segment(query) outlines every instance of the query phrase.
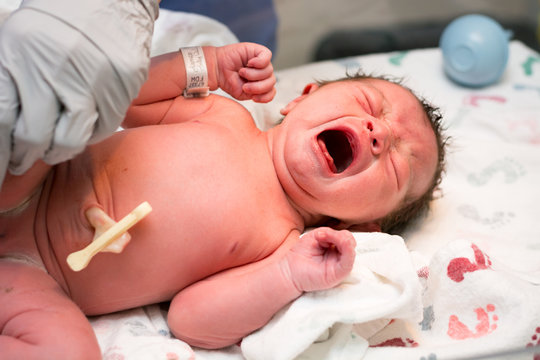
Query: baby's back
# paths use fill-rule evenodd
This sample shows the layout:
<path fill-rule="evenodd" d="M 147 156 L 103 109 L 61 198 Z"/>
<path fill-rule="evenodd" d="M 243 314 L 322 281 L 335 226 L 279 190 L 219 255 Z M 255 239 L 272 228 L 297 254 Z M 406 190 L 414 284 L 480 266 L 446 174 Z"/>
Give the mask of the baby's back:
<path fill-rule="evenodd" d="M 87 314 L 98 314 L 170 299 L 182 288 L 216 272 L 262 259 L 274 251 L 294 226 L 290 216 L 290 208 L 276 177 L 266 143 L 253 125 L 233 129 L 208 122 L 195 121 L 183 124 L 152 126 L 123 131 L 95 146 L 69 163 L 57 168 L 48 203 L 47 229 L 52 247 L 72 297 Z M 148 201 L 154 209 L 146 218 L 129 231 L 133 238 L 122 254 L 101 253 L 97 255 L 83 271 L 76 273 L 69 270 L 65 262 L 67 255 L 86 246 L 92 239 L 93 233 L 83 214 L 90 206 L 101 206 L 112 218 L 119 220 L 143 201 Z"/>

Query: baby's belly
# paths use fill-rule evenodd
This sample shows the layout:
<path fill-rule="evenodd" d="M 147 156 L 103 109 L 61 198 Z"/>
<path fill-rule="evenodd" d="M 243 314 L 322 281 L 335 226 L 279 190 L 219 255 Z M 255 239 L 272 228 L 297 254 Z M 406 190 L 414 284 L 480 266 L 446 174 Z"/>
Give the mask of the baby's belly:
<path fill-rule="evenodd" d="M 146 218 L 129 230 L 131 241 L 122 253 L 98 253 L 84 270 L 76 273 L 64 266 L 64 273 L 71 297 L 87 315 L 94 315 L 113 312 L 139 306 L 171 300 L 179 291 L 193 283 L 226 269 L 244 264 L 258 259 L 251 253 L 241 253 L 241 245 L 235 247 L 233 243 L 215 228 L 195 223 L 188 225 L 184 222 L 172 224 L 160 220 L 160 208 L 158 204 Z M 236 239 L 241 243 L 246 239 Z M 64 251 L 63 256 L 69 255 Z"/>
<path fill-rule="evenodd" d="M 50 273 L 64 288 L 69 295 L 87 315 L 106 313 L 170 299 L 179 289 L 189 283 L 195 274 L 184 270 L 171 256 L 177 252 L 169 238 L 163 238 L 165 234 L 160 234 L 159 219 L 161 206 L 151 199 L 149 194 L 142 189 L 137 189 L 138 179 L 129 186 L 117 183 L 122 182 L 117 175 L 108 173 L 106 168 L 94 163 L 88 167 L 90 160 L 80 157 L 68 165 L 58 167 L 50 191 L 49 200 L 41 216 L 42 230 L 37 232 L 45 264 Z M 143 201 L 149 201 L 154 207 L 154 211 L 129 231 L 132 240 L 122 254 L 98 253 L 82 271 L 74 272 L 68 266 L 66 260 L 69 254 L 82 249 L 89 245 L 94 237 L 94 230 L 85 218 L 85 211 L 89 208 L 95 206 L 101 207 L 112 218 L 118 221 Z"/>

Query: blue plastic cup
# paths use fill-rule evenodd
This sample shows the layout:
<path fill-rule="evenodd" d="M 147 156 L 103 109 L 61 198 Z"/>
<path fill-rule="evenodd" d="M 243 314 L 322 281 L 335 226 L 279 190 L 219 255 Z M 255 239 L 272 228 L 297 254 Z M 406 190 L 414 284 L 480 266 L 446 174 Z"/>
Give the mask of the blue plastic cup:
<path fill-rule="evenodd" d="M 441 36 L 439 44 L 443 54 L 444 70 L 447 76 L 458 84 L 470 87 L 483 87 L 497 82 L 503 74 L 507 64 L 509 53 L 509 41 L 513 33 L 502 28 L 500 24 L 487 16 L 474 14 L 459 17 L 451 22 L 444 30 Z"/>

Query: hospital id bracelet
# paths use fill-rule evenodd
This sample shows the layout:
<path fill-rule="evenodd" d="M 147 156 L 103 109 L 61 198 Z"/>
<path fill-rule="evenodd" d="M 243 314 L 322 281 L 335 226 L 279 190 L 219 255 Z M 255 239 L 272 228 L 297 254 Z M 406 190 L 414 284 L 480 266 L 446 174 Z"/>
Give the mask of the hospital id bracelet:
<path fill-rule="evenodd" d="M 185 48 L 180 48 L 184 61 L 186 73 L 186 87 L 183 93 L 184 98 L 204 97 L 209 95 L 208 77 L 208 73 L 205 59 L 202 47 L 187 47 Z"/>

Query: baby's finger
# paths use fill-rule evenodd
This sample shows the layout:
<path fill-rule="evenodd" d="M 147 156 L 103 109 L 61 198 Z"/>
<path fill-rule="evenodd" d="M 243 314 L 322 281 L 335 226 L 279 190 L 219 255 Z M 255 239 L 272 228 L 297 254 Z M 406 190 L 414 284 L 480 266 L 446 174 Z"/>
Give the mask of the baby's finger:
<path fill-rule="evenodd" d="M 355 249 L 356 245 L 356 241 L 353 235 L 349 231 L 343 230 L 345 231 L 340 231 L 336 239 L 335 245 L 340 253 L 341 255 L 339 266 L 343 271 L 348 273 L 353 267 L 355 259 L 356 253 Z"/>
<path fill-rule="evenodd" d="M 251 98 L 252 101 L 259 103 L 267 103 L 271 101 L 274 97 L 276 93 L 276 89 L 272 87 L 271 91 L 261 95 L 253 95 Z"/>
<path fill-rule="evenodd" d="M 239 75 L 243 78 L 249 81 L 257 81 L 265 79 L 272 77 L 273 73 L 273 69 L 271 65 L 261 69 L 255 68 L 250 68 L 246 67 L 239 70 Z"/>
<path fill-rule="evenodd" d="M 315 234 L 316 239 L 322 247 L 329 247 L 334 246 L 341 253 L 354 251 L 356 244 L 354 237 L 349 231 L 345 230 L 338 231 L 333 229 L 327 228 L 319 228 Z"/>
<path fill-rule="evenodd" d="M 344 250 L 354 252 L 356 245 L 356 241 L 353 235 L 347 230 L 342 230 L 338 233 L 336 246 L 340 247 Z"/>
<path fill-rule="evenodd" d="M 264 68 L 269 65 L 271 65 L 272 52 L 268 49 L 264 47 L 261 47 L 261 50 L 253 57 L 247 62 L 247 66 L 249 67 L 256 68 Z"/>
<path fill-rule="evenodd" d="M 274 75 L 272 77 L 258 81 L 245 83 L 242 88 L 243 92 L 247 94 L 254 95 L 259 95 L 264 94 L 272 90 L 276 82 Z"/>
<path fill-rule="evenodd" d="M 315 229 L 313 233 L 315 240 L 322 246 L 327 247 L 333 243 L 331 233 L 336 231 L 332 229 L 326 227 L 322 227 Z"/>

